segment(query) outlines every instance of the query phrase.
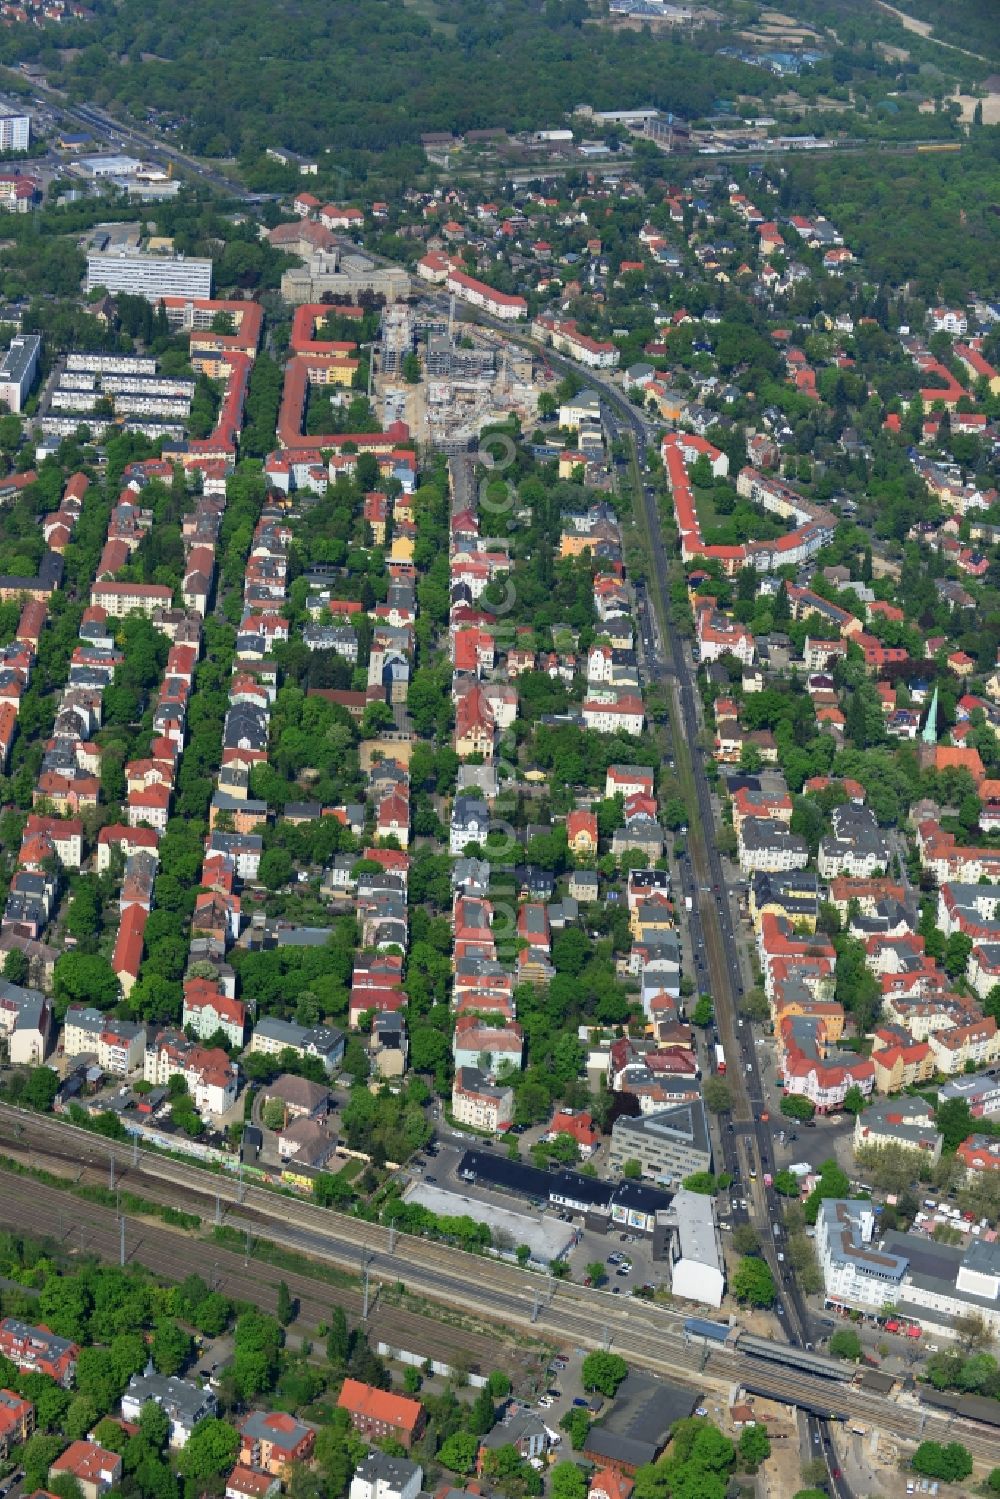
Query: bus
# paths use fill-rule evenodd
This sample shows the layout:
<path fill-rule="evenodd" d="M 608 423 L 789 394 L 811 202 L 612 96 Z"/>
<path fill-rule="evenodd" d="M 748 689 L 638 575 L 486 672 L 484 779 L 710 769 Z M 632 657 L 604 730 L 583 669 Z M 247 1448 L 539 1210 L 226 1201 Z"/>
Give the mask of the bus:
<path fill-rule="evenodd" d="M 715 1065 L 717 1074 L 722 1075 L 726 1074 L 726 1061 L 723 1047 L 721 1043 L 716 1043 L 715 1048 Z"/>

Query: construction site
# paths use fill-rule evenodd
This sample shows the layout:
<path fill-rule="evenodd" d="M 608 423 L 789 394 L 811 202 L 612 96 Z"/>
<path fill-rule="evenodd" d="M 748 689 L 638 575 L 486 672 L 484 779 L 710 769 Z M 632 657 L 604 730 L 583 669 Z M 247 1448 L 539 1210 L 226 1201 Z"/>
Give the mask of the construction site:
<path fill-rule="evenodd" d="M 413 306 L 398 302 L 385 308 L 374 374 L 374 403 L 385 428 L 393 421 L 405 421 L 413 437 L 428 448 L 448 454 L 458 454 L 474 447 L 484 426 L 505 421 L 514 412 L 526 430 L 536 423 L 539 390 L 532 353 L 508 342 L 500 333 L 457 320 L 452 297 L 446 312 L 435 300 Z M 413 380 L 417 367 L 411 356 L 419 360 L 419 380 Z"/>

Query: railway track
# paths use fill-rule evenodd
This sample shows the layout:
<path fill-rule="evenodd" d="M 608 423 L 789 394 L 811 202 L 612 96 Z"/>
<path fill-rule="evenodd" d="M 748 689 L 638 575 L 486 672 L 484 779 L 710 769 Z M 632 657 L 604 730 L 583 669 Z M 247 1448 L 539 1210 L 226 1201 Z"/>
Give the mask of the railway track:
<path fill-rule="evenodd" d="M 239 1183 L 141 1151 L 137 1163 L 110 1142 L 60 1123 L 0 1107 L 0 1148 L 33 1159 L 55 1162 L 76 1179 L 101 1180 L 113 1153 L 116 1159 L 116 1179 L 124 1189 L 190 1211 L 225 1202 L 225 1223 L 314 1257 L 359 1271 L 363 1251 L 373 1285 L 403 1285 L 447 1308 L 433 1317 L 377 1303 L 368 1325 L 373 1337 L 428 1353 L 443 1341 L 466 1349 L 487 1368 L 500 1363 L 498 1339 L 441 1323 L 450 1308 L 503 1324 L 513 1343 L 528 1336 L 562 1346 L 617 1347 L 634 1362 L 700 1390 L 748 1382 L 771 1399 L 877 1423 L 907 1439 L 953 1434 L 955 1423 L 921 1409 L 727 1349 L 706 1351 L 685 1341 L 682 1313 L 554 1281 L 446 1246 L 411 1237 L 396 1240 L 388 1229 L 250 1188 L 238 1204 Z M 284 1271 L 191 1235 L 155 1225 L 140 1217 L 128 1219 L 126 1244 L 129 1257 L 166 1276 L 179 1279 L 195 1270 L 236 1297 L 268 1307 L 276 1303 L 277 1282 L 283 1278 L 315 1327 L 336 1303 L 359 1316 L 360 1290 L 328 1286 L 303 1273 Z M 24 1179 L 0 1169 L 0 1222 L 53 1235 L 65 1221 L 83 1222 L 84 1248 L 117 1261 L 119 1244 L 115 1210 L 67 1196 L 59 1188 L 33 1183 L 30 1194 L 23 1191 Z M 983 1460 L 1000 1464 L 1000 1439 L 972 1426 L 962 1439 Z"/>

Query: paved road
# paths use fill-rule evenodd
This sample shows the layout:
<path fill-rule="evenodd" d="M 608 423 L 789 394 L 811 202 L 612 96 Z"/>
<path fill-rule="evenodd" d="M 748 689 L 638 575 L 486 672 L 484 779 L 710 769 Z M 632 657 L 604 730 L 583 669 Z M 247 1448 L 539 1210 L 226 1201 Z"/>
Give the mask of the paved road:
<path fill-rule="evenodd" d="M 123 123 L 96 106 L 81 104 L 72 105 L 57 91 L 43 84 L 34 83 L 36 91 L 70 123 L 80 128 L 83 132 L 105 137 L 121 149 L 140 150 L 144 156 L 165 160 L 219 192 L 247 201 L 255 197 L 244 186 L 220 170 L 205 166 L 193 156 L 165 142 L 161 137 L 132 123 Z"/>

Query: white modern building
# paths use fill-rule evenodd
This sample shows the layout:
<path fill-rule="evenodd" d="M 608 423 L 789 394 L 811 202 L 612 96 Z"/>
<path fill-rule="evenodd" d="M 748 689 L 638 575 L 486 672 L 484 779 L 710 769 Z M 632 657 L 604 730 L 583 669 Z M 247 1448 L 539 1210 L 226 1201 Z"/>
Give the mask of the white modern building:
<path fill-rule="evenodd" d="M 11 412 L 20 413 L 33 385 L 39 362 L 41 350 L 41 336 L 36 334 L 19 334 L 14 337 L 0 364 L 0 401 L 4 401 Z"/>
<path fill-rule="evenodd" d="M 938 1335 L 949 1336 L 956 1316 L 973 1313 L 981 1318 L 994 1337 L 1000 1332 L 1000 1244 L 973 1237 L 965 1248 L 941 1243 L 916 1235 L 889 1231 L 880 1242 L 876 1237 L 876 1218 L 870 1201 L 824 1200 L 817 1220 L 815 1241 L 828 1300 L 838 1305 L 877 1315 L 890 1306 L 894 1316 L 933 1329 Z"/>
<path fill-rule="evenodd" d="M 13 112 L 2 112 L 0 116 L 0 151 L 28 151 L 30 140 L 30 115 Z"/>
<path fill-rule="evenodd" d="M 212 263 L 210 259 L 191 258 L 180 255 L 151 254 L 136 250 L 88 253 L 86 289 L 88 293 L 100 286 L 113 295 L 120 292 L 144 297 L 153 302 L 166 297 L 209 298 L 212 291 Z"/>
<path fill-rule="evenodd" d="M 657 1255 L 659 1236 L 664 1233 L 666 1255 L 671 1265 L 671 1292 L 675 1296 L 717 1308 L 721 1306 L 725 1288 L 724 1257 L 712 1197 L 680 1188 L 675 1194 L 669 1209 L 658 1214 L 654 1234 L 654 1259 Z"/>
<path fill-rule="evenodd" d="M 122 1398 L 121 1408 L 123 1420 L 137 1423 L 146 1405 L 153 1402 L 167 1415 L 170 1424 L 168 1442 L 171 1449 L 178 1450 L 184 1447 L 196 1425 L 202 1420 L 216 1415 L 217 1403 L 215 1394 L 209 1388 L 203 1388 L 175 1376 L 164 1376 L 153 1372 L 151 1364 L 145 1373 L 133 1375 Z"/>
<path fill-rule="evenodd" d="M 351 1482 L 349 1499 L 417 1499 L 422 1487 L 423 1470 L 419 1464 L 406 1458 L 390 1456 L 379 1451 L 371 1451 L 357 1467 Z"/>

